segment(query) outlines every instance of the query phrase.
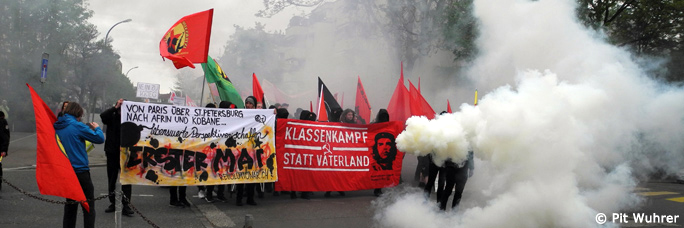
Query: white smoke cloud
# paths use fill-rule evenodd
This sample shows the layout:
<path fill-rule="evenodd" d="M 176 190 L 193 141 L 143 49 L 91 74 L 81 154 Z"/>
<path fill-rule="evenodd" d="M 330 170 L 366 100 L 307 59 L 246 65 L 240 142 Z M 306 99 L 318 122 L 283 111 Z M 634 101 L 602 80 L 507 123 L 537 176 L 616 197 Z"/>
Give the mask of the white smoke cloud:
<path fill-rule="evenodd" d="M 378 208 L 378 224 L 382 227 L 415 227 L 407 220 L 406 224 L 392 221 L 406 221 L 409 213 L 424 216 L 414 221 L 426 221 L 427 227 L 596 227 L 595 216 L 598 212 L 611 213 L 637 207 L 641 200 L 631 192 L 637 183 L 637 173 L 646 174 L 657 168 L 672 173 L 683 168 L 684 160 L 680 154 L 684 149 L 684 92 L 682 88 L 661 84 L 649 78 L 623 49 L 611 46 L 601 39 L 600 33 L 588 31 L 579 24 L 574 15 L 575 4 L 570 0 L 526 1 L 475 0 L 475 13 L 481 23 L 481 37 L 477 40 L 481 53 L 468 73 L 482 91 L 489 91 L 476 106 L 463 104 L 458 112 L 441 116 L 433 120 L 415 117 L 408 120 L 406 131 L 397 137 L 397 145 L 401 150 L 419 155 L 431 153 L 440 161 L 447 158 L 462 160 L 468 147 L 475 151 L 476 163 L 475 175 L 468 181 L 462 202 L 457 211 L 439 214 L 417 193 L 391 199 L 387 206 Z M 411 210 L 400 210 L 418 204 Z"/>

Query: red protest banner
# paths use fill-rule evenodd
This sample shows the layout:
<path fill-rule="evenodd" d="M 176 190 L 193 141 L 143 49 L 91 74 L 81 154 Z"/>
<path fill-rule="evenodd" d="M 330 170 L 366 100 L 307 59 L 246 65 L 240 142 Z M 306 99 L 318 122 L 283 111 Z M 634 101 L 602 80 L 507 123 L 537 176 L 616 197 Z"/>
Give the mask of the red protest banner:
<path fill-rule="evenodd" d="M 403 157 L 403 153 L 396 149 L 395 141 L 396 137 L 403 129 L 403 124 L 396 121 L 366 125 L 320 122 L 282 119 L 277 121 L 276 140 L 278 179 L 275 186 L 277 191 L 348 191 L 381 188 L 394 186 L 399 183 Z"/>

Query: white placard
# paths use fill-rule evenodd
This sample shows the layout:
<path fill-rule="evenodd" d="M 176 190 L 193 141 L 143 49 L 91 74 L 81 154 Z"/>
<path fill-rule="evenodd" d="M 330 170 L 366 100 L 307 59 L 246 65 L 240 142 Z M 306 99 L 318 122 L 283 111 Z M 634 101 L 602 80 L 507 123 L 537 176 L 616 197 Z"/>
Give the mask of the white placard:
<path fill-rule="evenodd" d="M 145 83 L 139 82 L 137 84 L 137 88 L 136 97 L 142 98 L 157 99 L 158 99 L 159 94 L 160 84 Z"/>

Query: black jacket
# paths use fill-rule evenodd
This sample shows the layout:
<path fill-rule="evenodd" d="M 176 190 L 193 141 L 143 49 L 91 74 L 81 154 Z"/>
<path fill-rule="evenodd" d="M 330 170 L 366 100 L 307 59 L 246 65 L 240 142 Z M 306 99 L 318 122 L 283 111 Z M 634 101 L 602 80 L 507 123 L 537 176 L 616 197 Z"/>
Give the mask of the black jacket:
<path fill-rule="evenodd" d="M 120 144 L 120 134 L 121 116 L 121 112 L 120 108 L 111 107 L 100 114 L 102 121 L 107 127 L 106 131 L 105 150 L 107 152 L 119 152 Z"/>
<path fill-rule="evenodd" d="M 3 118 L 4 119 L 0 119 L 0 152 L 8 152 L 8 150 L 10 139 L 10 134 L 8 125 L 7 121 Z"/>

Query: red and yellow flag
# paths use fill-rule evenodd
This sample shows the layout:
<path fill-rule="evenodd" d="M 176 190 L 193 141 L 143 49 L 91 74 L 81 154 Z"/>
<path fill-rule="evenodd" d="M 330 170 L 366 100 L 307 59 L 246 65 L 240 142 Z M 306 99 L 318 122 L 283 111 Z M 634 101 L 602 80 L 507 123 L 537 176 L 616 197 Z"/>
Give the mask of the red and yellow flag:
<path fill-rule="evenodd" d="M 161 58 L 166 58 L 172 60 L 174 66 L 178 69 L 188 66 L 195 69 L 193 63 L 206 63 L 211 32 L 213 13 L 213 9 L 200 12 L 183 17 L 170 28 L 165 34 L 161 40 L 159 45 Z"/>
<path fill-rule="evenodd" d="M 41 194 L 67 198 L 78 201 L 85 201 L 86 198 L 72 166 L 68 158 L 59 148 L 56 137 L 56 133 L 53 124 L 56 122 L 57 118 L 51 110 L 37 94 L 31 86 L 27 84 L 30 91 L 34 109 L 36 125 L 37 147 L 36 170 L 36 179 L 39 190 Z M 82 203 L 84 208 L 89 211 L 89 206 L 87 202 Z"/>

